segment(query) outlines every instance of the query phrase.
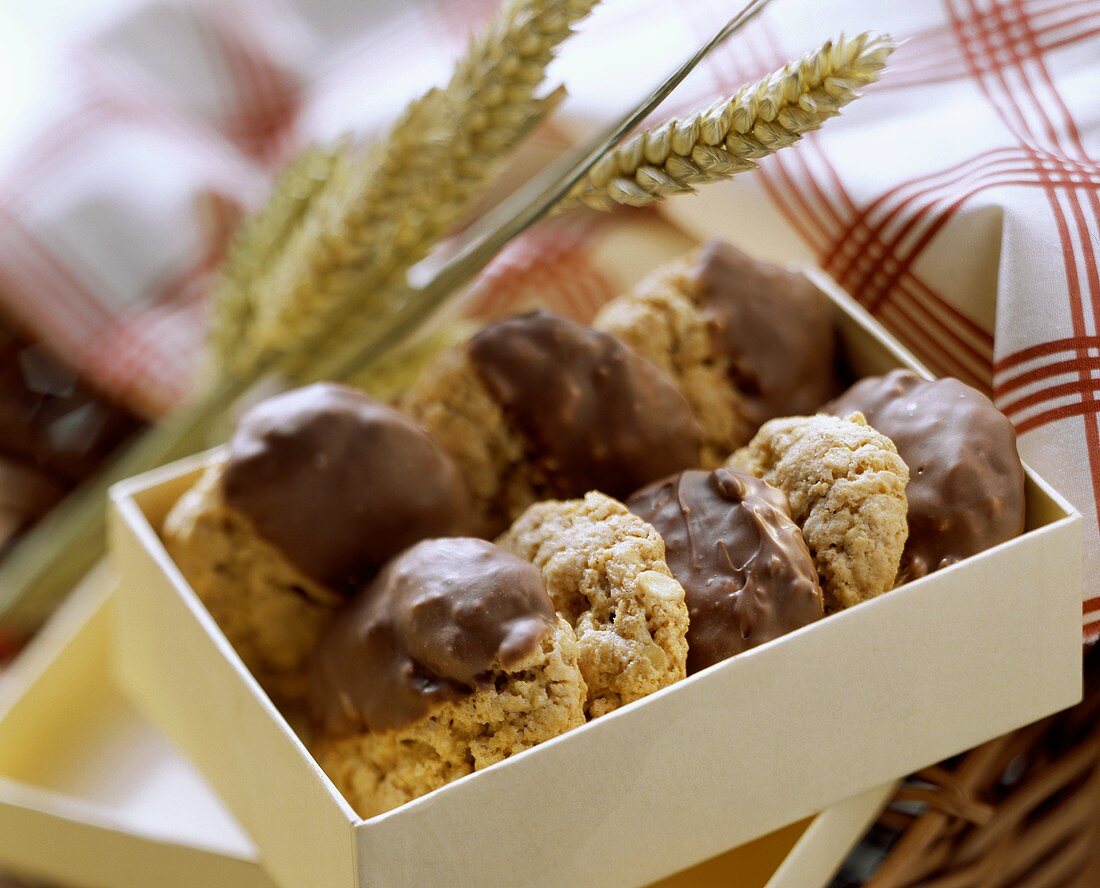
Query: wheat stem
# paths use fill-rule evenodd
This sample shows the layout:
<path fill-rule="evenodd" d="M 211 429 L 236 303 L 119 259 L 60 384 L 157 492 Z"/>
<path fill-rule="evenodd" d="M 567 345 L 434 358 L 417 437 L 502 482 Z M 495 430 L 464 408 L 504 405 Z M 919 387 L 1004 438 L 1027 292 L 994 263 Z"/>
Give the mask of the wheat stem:
<path fill-rule="evenodd" d="M 247 348 L 238 348 L 245 362 L 272 348 L 283 348 L 315 327 L 333 308 L 361 302 L 365 309 L 383 308 L 395 282 L 459 221 L 525 132 L 546 111 L 546 100 L 536 96 L 557 46 L 570 34 L 573 25 L 588 14 L 598 0 L 510 0 L 459 62 L 447 87 L 431 91 L 412 105 L 380 144 L 365 155 L 348 156 L 335 166 L 331 182 L 309 211 L 261 282 L 263 302 L 254 319 Z"/>
<path fill-rule="evenodd" d="M 658 202 L 673 194 L 693 192 L 698 185 L 727 179 L 740 172 L 756 168 L 756 161 L 798 141 L 804 134 L 817 129 L 859 95 L 858 89 L 877 80 L 896 45 L 890 37 L 865 33 L 851 39 L 842 36 L 754 83 L 741 88 L 736 94 L 688 117 L 673 119 L 653 129 L 639 132 L 603 158 L 575 188 L 561 208 L 581 203 L 605 212 L 619 205 L 644 206 Z"/>

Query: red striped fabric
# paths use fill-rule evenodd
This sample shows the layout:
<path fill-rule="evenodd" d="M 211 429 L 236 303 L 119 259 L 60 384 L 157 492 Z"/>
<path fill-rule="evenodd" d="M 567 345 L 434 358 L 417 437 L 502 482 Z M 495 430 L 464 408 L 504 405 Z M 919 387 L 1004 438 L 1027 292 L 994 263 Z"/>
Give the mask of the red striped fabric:
<path fill-rule="evenodd" d="M 601 306 L 616 295 L 618 289 L 593 259 L 588 247 L 606 221 L 590 215 L 581 219 L 553 220 L 510 245 L 492 262 L 472 288 L 465 301 L 466 312 L 473 317 L 494 318 L 528 306 L 543 307 L 581 322 L 589 322 Z"/>
<path fill-rule="evenodd" d="M 665 207 L 664 220 L 692 234 L 721 233 L 765 256 L 815 259 L 932 368 L 988 391 L 1017 426 L 1022 454 L 1085 513 L 1089 536 L 1083 627 L 1087 638 L 1100 636 L 1100 99 L 1100 0 L 918 0 L 872 5 L 853 0 L 784 0 L 752 26 L 669 99 L 664 114 L 696 108 L 842 31 L 885 30 L 904 40 L 885 79 L 823 131 L 764 162 L 759 172 Z M 201 344 L 209 283 L 235 218 L 260 198 L 270 171 L 300 144 L 351 129 L 376 132 L 420 89 L 444 79 L 467 34 L 493 13 L 493 0 L 386 0 L 374 4 L 249 0 L 217 4 L 143 0 L 73 46 L 53 111 L 0 178 L 0 308 L 110 393 L 146 415 L 156 415 L 186 395 Z M 510 246 L 471 289 L 466 308 L 482 316 L 537 302 L 586 320 L 606 299 L 686 241 L 671 228 L 658 235 L 652 215 L 632 213 L 599 220 L 557 219 Z M 620 110 L 730 13 L 722 0 L 669 4 L 660 0 L 623 0 L 600 8 L 553 69 L 572 91 L 556 128 L 543 132 L 541 161 Z M 648 227 L 646 249 L 622 250 L 623 232 Z M 527 175 L 529 157 L 507 181 Z"/>

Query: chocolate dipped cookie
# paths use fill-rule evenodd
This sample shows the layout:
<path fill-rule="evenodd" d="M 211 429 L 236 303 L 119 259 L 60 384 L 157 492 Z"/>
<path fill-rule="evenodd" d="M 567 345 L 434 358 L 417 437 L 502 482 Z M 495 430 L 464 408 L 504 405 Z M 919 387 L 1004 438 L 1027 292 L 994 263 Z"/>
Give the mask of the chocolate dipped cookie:
<path fill-rule="evenodd" d="M 445 355 L 426 371 L 403 400 L 403 406 L 447 449 L 462 470 L 475 499 L 486 536 L 499 532 L 535 501 L 576 497 L 595 489 L 620 498 L 657 478 L 699 464 L 701 429 L 684 397 L 664 375 L 613 337 L 541 310 L 488 325 L 460 348 Z"/>
<path fill-rule="evenodd" d="M 486 541 L 467 537 L 423 541 L 397 556 L 335 619 L 316 650 L 309 695 L 315 728 L 313 750 L 318 762 L 362 818 L 377 815 L 583 723 L 586 688 L 579 668 L 577 639 L 568 624 L 557 616 L 540 571 L 530 563 Z"/>
<path fill-rule="evenodd" d="M 653 484 L 635 494 L 625 503 L 630 510 L 655 528 L 664 540 L 668 567 L 684 588 L 689 617 L 687 670 L 690 674 L 822 618 L 823 602 L 815 565 L 801 531 L 793 519 L 784 493 L 745 471 L 728 467 L 711 471 L 690 470 Z"/>
<path fill-rule="evenodd" d="M 1025 508 L 1024 473 L 1012 424 L 985 395 L 955 379 L 926 380 L 909 370 L 896 370 L 884 376 L 864 378 L 823 409 L 839 415 L 860 410 L 874 427 L 891 438 L 911 471 L 907 492 L 909 534 L 901 564 L 899 582 L 918 578 L 1019 535 L 1024 530 Z"/>
<path fill-rule="evenodd" d="M 710 468 L 721 464 L 733 450 L 747 442 L 763 422 L 775 417 L 811 413 L 839 389 L 835 373 L 835 337 L 828 302 L 804 276 L 752 258 L 727 242 L 711 240 L 689 256 L 656 271 L 631 292 L 611 301 L 598 315 L 593 326 L 615 335 L 672 379 L 689 402 L 704 431 L 703 463 Z"/>
<path fill-rule="evenodd" d="M 276 696 L 297 700 L 305 691 L 305 662 L 333 611 L 347 595 L 373 576 L 391 556 L 422 538 L 464 533 L 472 522 L 468 495 L 453 461 L 414 421 L 354 390 L 331 384 L 317 384 L 266 399 L 243 415 L 225 451 L 209 465 L 197 485 L 180 499 L 167 517 L 163 530 L 166 546 L 187 580 L 260 682 Z"/>

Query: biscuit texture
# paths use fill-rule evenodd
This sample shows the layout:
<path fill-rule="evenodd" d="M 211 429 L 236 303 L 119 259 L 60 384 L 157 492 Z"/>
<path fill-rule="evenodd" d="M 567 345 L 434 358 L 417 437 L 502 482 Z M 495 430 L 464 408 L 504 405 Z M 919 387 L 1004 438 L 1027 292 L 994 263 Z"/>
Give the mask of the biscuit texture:
<path fill-rule="evenodd" d="M 339 595 L 305 576 L 274 547 L 258 536 L 246 518 L 225 504 L 221 492 L 222 462 L 209 465 L 197 484 L 181 497 L 164 521 L 163 536 L 169 554 L 251 672 L 270 695 L 282 702 L 300 702 L 308 688 L 308 661 L 326 625 L 342 599 Z"/>
<path fill-rule="evenodd" d="M 893 588 L 908 533 L 906 489 L 910 473 L 890 439 L 871 428 L 860 413 L 844 418 L 822 415 L 779 418 L 765 423 L 750 443 L 730 457 L 729 465 L 749 471 L 787 493 L 795 521 L 801 526 L 821 579 L 828 610 L 847 608 Z"/>
<path fill-rule="evenodd" d="M 579 645 L 581 671 L 588 688 L 586 711 L 591 719 L 605 714 L 683 678 L 686 674 L 688 613 L 682 586 L 674 579 L 666 563 L 664 542 L 656 531 L 617 500 L 594 491 L 580 500 L 541 502 L 529 508 L 497 542 L 542 570 L 547 590 L 559 614 L 574 628 Z"/>
<path fill-rule="evenodd" d="M 595 489 L 623 498 L 646 484 L 699 463 L 702 431 L 689 403 L 671 380 L 615 337 L 541 310 L 490 323 L 466 344 L 429 367 L 404 400 L 404 406 L 455 460 L 475 497 L 484 536 L 499 534 L 528 506 L 539 500 L 573 498 Z"/>
<path fill-rule="evenodd" d="M 907 489 L 909 534 L 900 571 L 902 579 L 917 579 L 1019 535 L 1024 531 L 1026 510 L 1025 473 L 1017 450 L 1014 426 L 985 395 L 954 378 L 928 380 L 909 370 L 897 369 L 883 376 L 863 378 L 821 411 L 843 416 L 859 410 L 875 428 L 890 436 L 909 467 L 912 479 Z"/>
<path fill-rule="evenodd" d="M 574 632 L 561 618 L 557 626 L 526 659 L 497 674 L 489 685 L 458 701 L 443 703 L 419 720 L 399 728 L 335 738 L 319 737 L 313 745 L 313 752 L 322 768 L 361 817 L 368 818 L 389 810 L 582 724 L 586 689 L 578 665 L 578 647 Z"/>
<path fill-rule="evenodd" d="M 639 283 L 633 291 L 613 299 L 603 307 L 593 322 L 593 326 L 618 337 L 637 353 L 664 372 L 676 385 L 690 405 L 703 430 L 701 457 L 703 467 L 714 468 L 721 465 L 731 452 L 751 439 L 755 428 L 746 414 L 742 399 L 734 385 L 727 362 L 715 354 L 705 315 L 693 297 L 692 270 L 696 260 L 692 254 L 659 269 Z"/>
<path fill-rule="evenodd" d="M 501 407 L 486 388 L 463 346 L 443 354 L 423 373 L 404 395 L 400 406 L 416 419 L 448 452 L 458 465 L 472 495 L 474 507 L 482 532 L 492 533 L 507 525 L 511 515 L 520 513 L 538 498 L 537 489 L 545 483 L 526 454 L 527 446 L 520 435 L 510 426 Z"/>
<path fill-rule="evenodd" d="M 691 674 L 823 617 L 823 598 L 816 567 L 799 526 L 793 521 L 786 494 L 747 472 L 726 467 L 711 472 L 692 470 L 669 477 L 634 494 L 625 505 L 650 524 L 663 536 L 669 568 L 684 588 L 689 615 L 687 670 Z"/>

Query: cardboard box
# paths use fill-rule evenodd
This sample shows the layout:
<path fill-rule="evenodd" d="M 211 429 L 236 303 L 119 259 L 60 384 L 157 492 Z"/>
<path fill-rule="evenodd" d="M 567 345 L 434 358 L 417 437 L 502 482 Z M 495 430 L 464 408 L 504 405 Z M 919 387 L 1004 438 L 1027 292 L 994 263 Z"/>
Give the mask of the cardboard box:
<path fill-rule="evenodd" d="M 197 772 L 126 699 L 111 677 L 110 665 L 112 576 L 102 568 L 93 571 L 25 652 L 0 677 L 0 868 L 32 879 L 93 888 L 274 888 L 258 863 L 255 847 Z"/>
<path fill-rule="evenodd" d="M 824 888 L 829 885 L 849 854 L 853 850 L 895 795 L 901 781 L 892 781 L 825 809 L 810 822 L 767 882 L 766 888 Z M 727 884 L 716 877 L 708 885 Z"/>
<path fill-rule="evenodd" d="M 593 722 L 378 817 L 361 821 L 329 782 L 285 719 L 261 691 L 169 558 L 156 532 L 172 503 L 196 478 L 204 461 L 202 456 L 120 483 L 112 493 L 111 545 L 122 580 L 117 617 L 119 677 L 130 695 L 203 771 L 259 846 L 271 874 L 284 888 L 414 885 L 643 885 L 1072 704 L 1080 698 L 1081 518 L 1030 469 L 1027 478 L 1028 531 L 1016 539 L 871 601 L 763 645 Z M 822 274 L 806 272 L 833 302 L 846 354 L 860 376 L 902 365 L 920 367 L 874 320 Z"/>
<path fill-rule="evenodd" d="M 17 663 L 0 675 L 0 868 L 28 878 L 92 888 L 276 888 L 260 864 L 255 847 L 198 773 L 128 701 L 110 674 L 113 576 L 98 568 L 76 590 Z M 792 825 L 663 881 L 658 888 L 702 888 L 718 883 L 734 888 L 804 888 L 823 885 L 893 792 L 891 784 L 832 807 L 811 820 Z"/>
<path fill-rule="evenodd" d="M 891 782 L 829 807 L 814 818 L 791 825 L 654 884 L 651 888 L 818 888 L 827 887 L 844 861 L 897 791 L 897 782 Z"/>

